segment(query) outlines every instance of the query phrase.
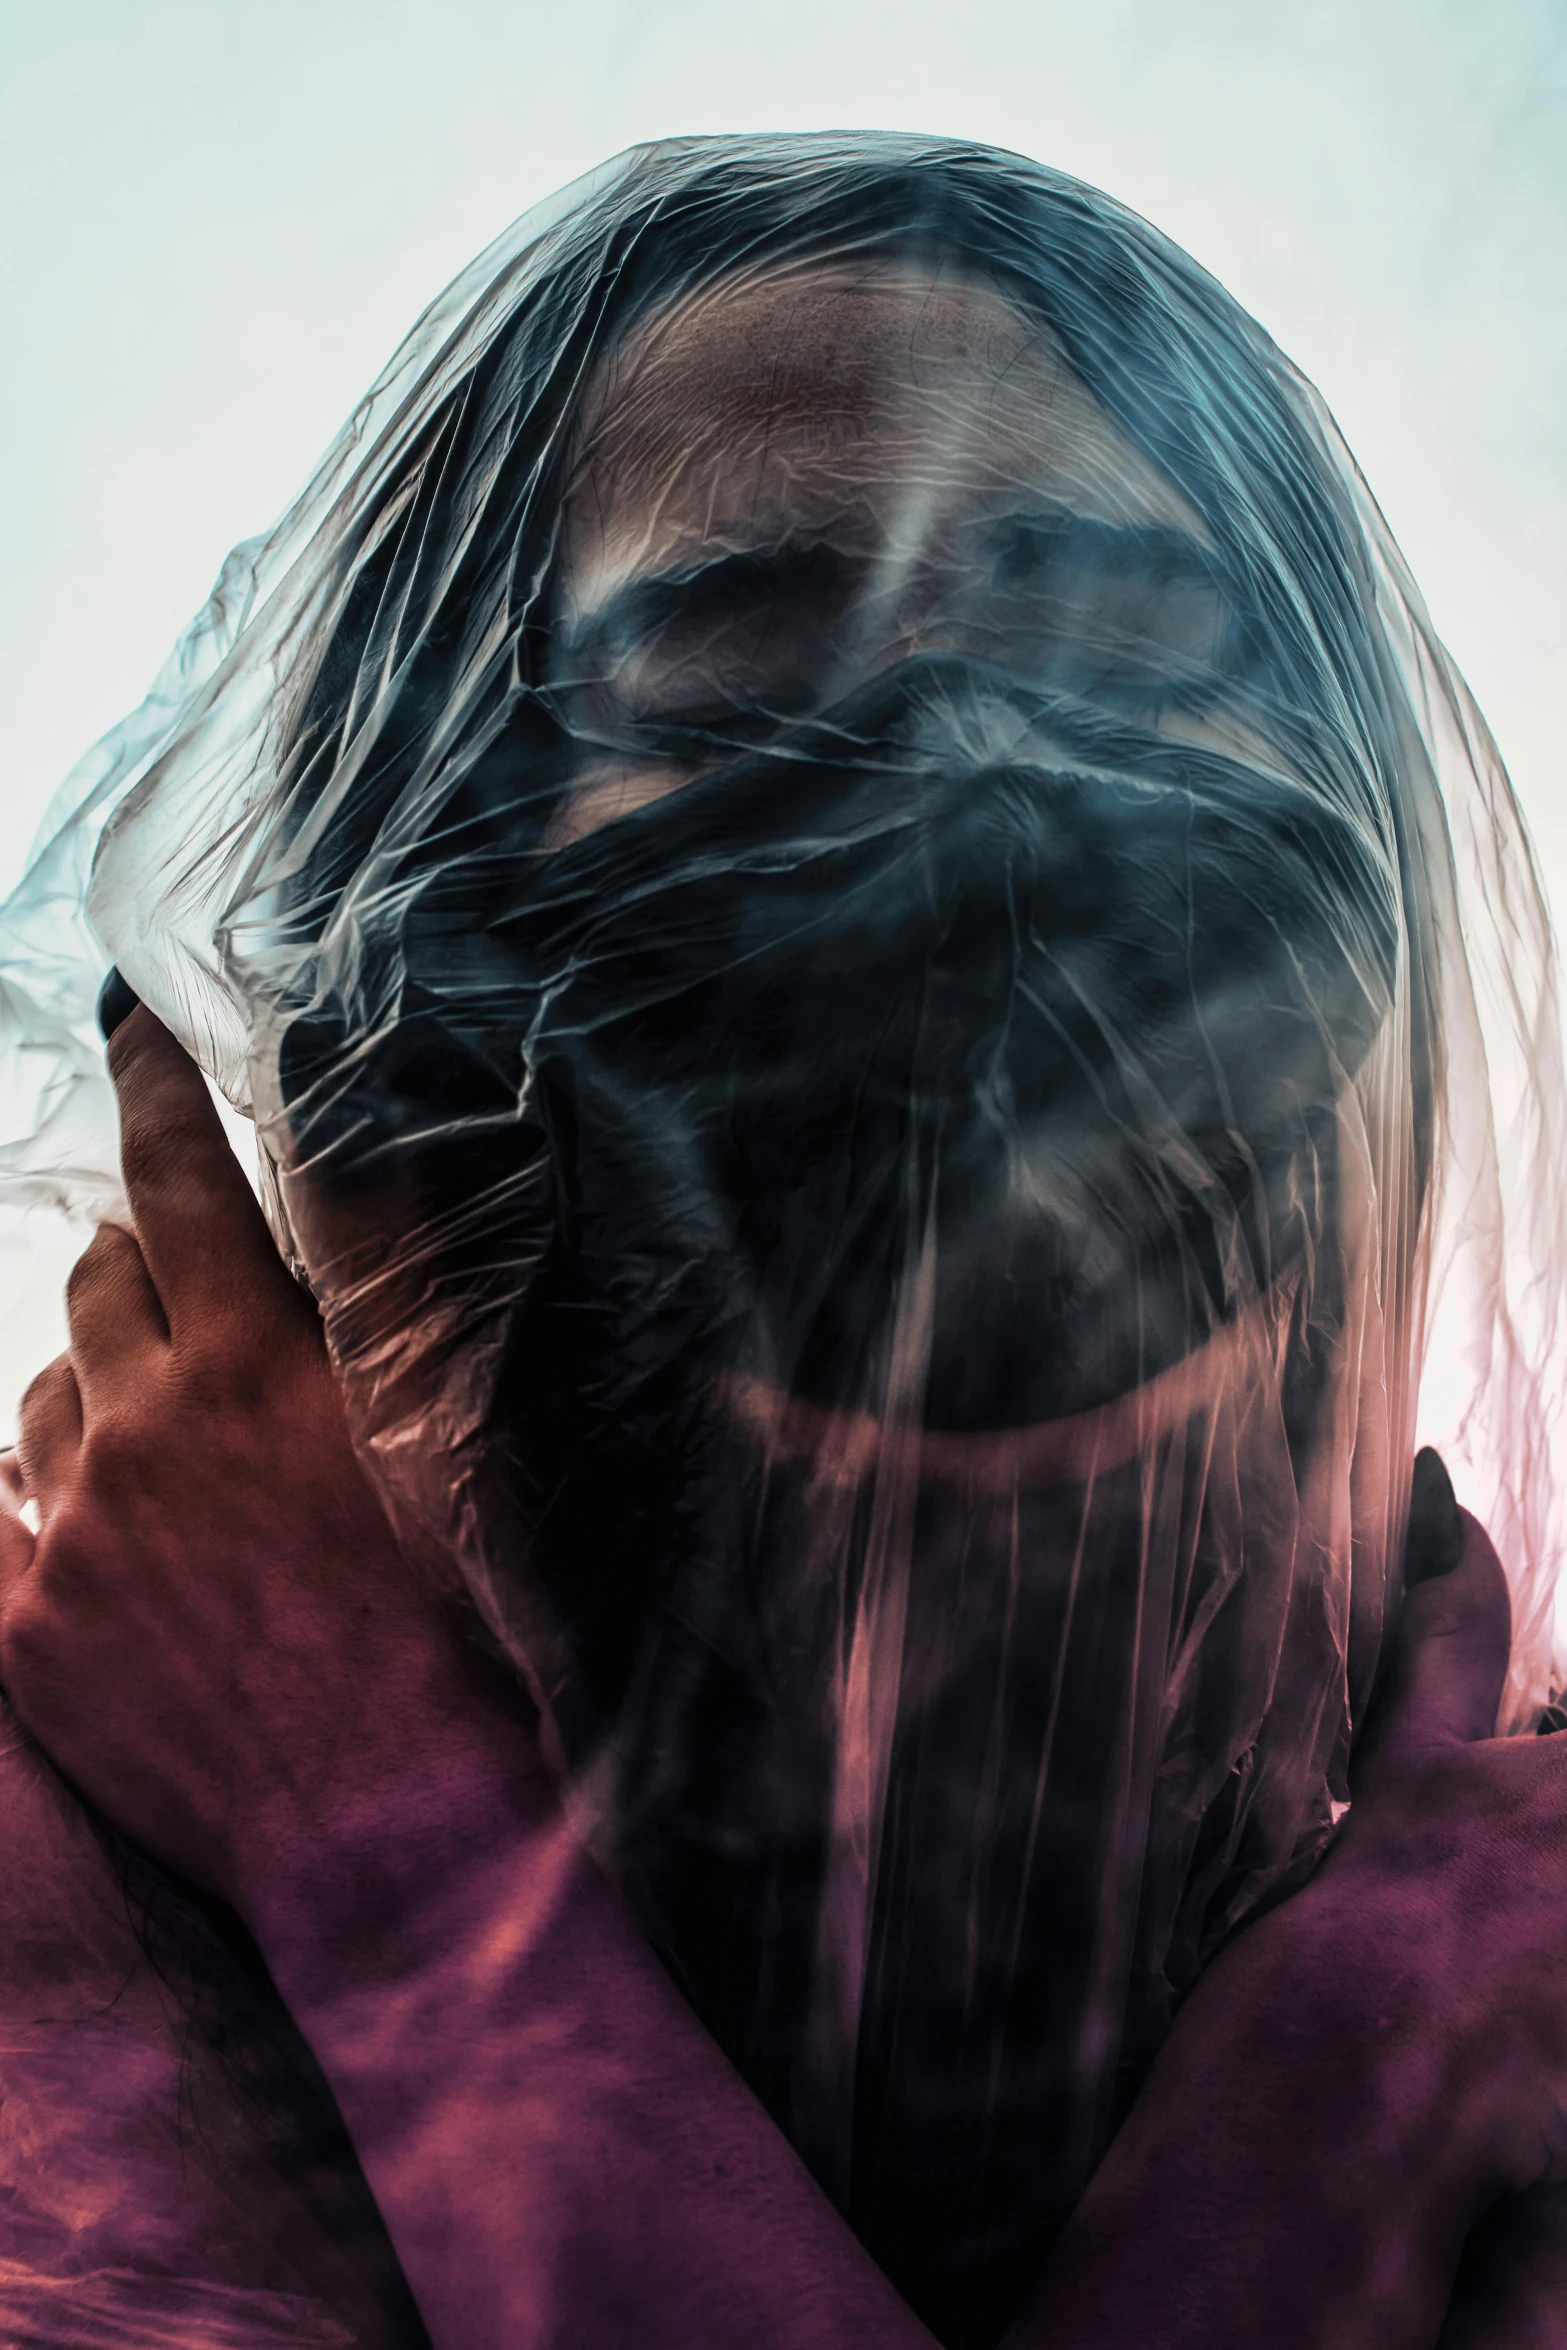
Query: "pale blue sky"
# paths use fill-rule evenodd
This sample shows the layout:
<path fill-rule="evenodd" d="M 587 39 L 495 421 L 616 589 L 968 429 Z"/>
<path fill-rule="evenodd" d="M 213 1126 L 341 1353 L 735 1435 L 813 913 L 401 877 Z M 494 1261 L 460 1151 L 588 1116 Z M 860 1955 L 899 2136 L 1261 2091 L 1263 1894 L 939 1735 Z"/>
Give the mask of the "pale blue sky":
<path fill-rule="evenodd" d="M 699 129 L 897 125 L 978 135 L 1030 152 L 1109 188 L 1173 233 L 1251 307 L 1328 395 L 1502 744 L 1538 829 L 1559 904 L 1567 905 L 1567 800 L 1557 742 L 1567 570 L 1567 0 L 1331 0 L 1287 10 L 1259 0 L 902 0 L 795 0 L 786 8 L 704 0 L 0 0 L 0 311 L 9 329 L 0 398 L 0 887 L 12 877 L 38 805 L 79 749 L 139 694 L 228 547 L 282 506 L 425 298 L 510 217 L 579 169 L 639 137 Z"/>
<path fill-rule="evenodd" d="M 977 136 L 1032 153 L 1111 190 L 1177 237 L 1254 311 L 1327 394 L 1497 735 L 1525 799 L 1557 905 L 1567 910 L 1567 791 L 1560 746 L 1567 561 L 1567 0 L 1324 0 L 1291 9 L 1249 0 L 791 0 L 787 8 L 734 0 L 0 0 L 0 513 L 0 890 L 15 877 L 41 803 L 80 750 L 139 695 L 229 547 L 280 509 L 426 298 L 511 216 L 584 167 L 640 137 L 750 127 L 902 126 Z M 44 1333 L 0 1332 L 0 1400 L 11 1387 L 12 1355 Z"/>

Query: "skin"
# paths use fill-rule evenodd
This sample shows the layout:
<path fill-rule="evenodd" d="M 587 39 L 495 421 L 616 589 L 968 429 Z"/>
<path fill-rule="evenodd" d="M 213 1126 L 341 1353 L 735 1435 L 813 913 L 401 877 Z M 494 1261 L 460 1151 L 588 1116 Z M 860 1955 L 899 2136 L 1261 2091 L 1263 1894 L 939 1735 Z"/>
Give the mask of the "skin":
<path fill-rule="evenodd" d="M 0 1519 L 0 1673 L 22 1718 L 68 1776 L 141 1844 L 239 1909 L 329 2077 L 436 2343 L 907 2345 L 926 2338 L 674 1994 L 560 1816 L 526 1708 L 440 1604 L 441 1562 L 404 1555 L 354 1456 L 314 1311 L 286 1275 L 191 1066 L 147 1012 L 135 1013 L 111 1046 L 134 1230 L 102 1232 L 70 1285 L 71 1350 L 28 1394 L 15 1490 L 36 1504 L 41 1531 Z M 1567 1886 L 1567 1768 L 1558 1741 L 1491 1740 L 1507 1638 L 1505 1584 L 1474 1526 L 1459 1573 L 1411 1595 L 1403 1674 L 1345 1834 L 1311 1888 L 1244 1935 L 1199 1987 L 1060 2247 L 1020 2343 L 1431 2344 L 1468 2223 L 1493 2195 L 1559 2175 L 1567 2031 L 1551 1988 Z M 990 641 L 966 594 L 984 567 L 972 535 L 1022 509 L 1202 538 L 1195 516 L 1112 431 L 1045 341 L 982 289 L 843 280 L 732 292 L 648 325 L 591 386 L 566 523 L 563 681 L 592 737 L 556 836 L 571 839 L 682 783 L 693 770 L 626 740 L 728 661 L 737 693 L 771 682 L 776 599 L 726 622 L 728 642 L 611 627 L 617 598 L 713 549 L 765 555 L 781 534 L 828 537 L 855 562 L 873 627 L 838 645 L 844 671 L 869 671 L 913 647 Z M 1168 596 L 1116 582 L 1107 631 L 1137 679 L 1202 662 L 1220 618 L 1192 572 Z M 1157 703 L 1157 724 L 1239 743 L 1223 713 L 1196 719 Z M 934 563 L 904 562 L 909 485 Z"/>
<path fill-rule="evenodd" d="M 1003 654 L 1020 614 L 1032 636 L 1098 646 L 1099 674 L 1172 733 L 1265 759 L 1232 717 L 1165 708 L 1171 683 L 1206 672 L 1223 627 L 1223 607 L 1203 561 L 1209 534 L 1188 501 L 1110 421 L 1041 326 L 974 281 L 886 269 L 829 269 L 737 280 L 656 313 L 601 362 L 584 400 L 572 478 L 563 504 L 558 671 L 584 746 L 579 771 L 552 838 L 560 846 L 681 785 L 697 770 L 636 737 L 720 696 L 788 702 L 802 689 L 802 646 L 817 700 L 826 702 L 915 651 Z M 1009 602 L 996 583 L 1012 526 L 1071 518 L 1097 523 L 1126 543 L 1122 562 Z M 647 609 L 648 585 L 680 579 L 718 555 L 756 559 L 712 609 Z M 828 551 L 835 568 L 793 590 L 769 565 L 783 547 Z M 1161 576 L 1137 555 L 1149 533 L 1192 559 Z"/>
<path fill-rule="evenodd" d="M 211 1998 L 213 1950 L 198 1941 L 193 1972 L 173 1937 L 144 1948 L 115 1858 L 77 1800 L 0 1700 L 0 1872 L 7 1928 L 0 1946 L 0 2164 L 6 2180 L 0 2330 L 8 2338 L 60 2340 L 59 2327 L 94 2315 L 130 2338 L 161 2343 L 203 2311 L 226 2342 L 275 2341 L 280 2320 L 303 2350 L 328 2350 L 346 2327 L 358 2350 L 398 2350 L 410 2337 L 396 2316 L 407 2294 L 372 2212 L 351 2196 L 348 2166 L 327 2167 L 301 2132 L 258 2128 L 259 2115 L 238 2100 L 222 2055 L 184 2019 Z M 243 2035 L 268 2021 L 230 1978 L 228 2020 Z"/>
<path fill-rule="evenodd" d="M 37 1503 L 42 1530 L 0 1517 L 0 1672 L 21 1716 L 71 1780 L 162 1860 L 235 1903 L 327 2073 L 436 2344 L 515 2343 L 912 2344 L 925 2339 L 643 1949 L 556 1811 L 525 1711 L 468 1651 L 398 1547 L 350 1448 L 314 1315 L 285 1272 L 192 1065 L 145 1010 L 112 1043 L 134 1232 L 104 1228 L 70 1284 L 71 1350 L 28 1391 L 16 1487 Z M 1410 1595 L 1403 1663 L 1345 1833 L 1313 1885 L 1240 1938 L 1200 1985 L 1060 2247 L 1019 2344 L 1431 2344 L 1466 2226 L 1495 2192 L 1567 2175 L 1567 2025 L 1555 1976 L 1567 1882 L 1567 1750 L 1562 1739 L 1490 1739 L 1508 1644 L 1505 1583 L 1485 1534 L 1470 1520 L 1463 1567 Z"/>

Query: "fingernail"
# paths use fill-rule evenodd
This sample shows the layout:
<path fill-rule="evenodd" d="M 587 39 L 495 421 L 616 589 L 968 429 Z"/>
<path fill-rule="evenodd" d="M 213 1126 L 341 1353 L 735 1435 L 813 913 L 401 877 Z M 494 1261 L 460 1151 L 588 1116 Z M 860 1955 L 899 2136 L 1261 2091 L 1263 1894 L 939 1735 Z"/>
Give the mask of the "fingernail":
<path fill-rule="evenodd" d="M 111 967 L 99 993 L 96 1009 L 97 1021 L 105 1041 L 109 1040 L 120 1025 L 138 1005 L 140 1000 L 131 989 L 116 967 Z"/>
<path fill-rule="evenodd" d="M 1464 1546 L 1463 1522 L 1446 1466 L 1434 1448 L 1424 1447 L 1416 1454 L 1413 1469 L 1404 1576 L 1406 1588 L 1451 1572 L 1460 1564 Z"/>

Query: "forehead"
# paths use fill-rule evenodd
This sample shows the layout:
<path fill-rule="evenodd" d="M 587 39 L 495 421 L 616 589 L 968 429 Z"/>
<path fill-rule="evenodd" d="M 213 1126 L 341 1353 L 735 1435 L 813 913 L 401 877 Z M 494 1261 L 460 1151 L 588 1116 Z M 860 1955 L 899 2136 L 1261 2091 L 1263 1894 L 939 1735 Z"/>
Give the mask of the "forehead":
<path fill-rule="evenodd" d="M 943 271 L 833 265 L 733 278 L 665 305 L 601 358 L 585 392 L 564 519 L 568 606 L 581 610 L 645 571 L 675 568 L 704 548 L 763 544 L 784 534 L 874 543 L 1026 506 L 1081 514 L 1113 524 L 1162 523 L 1207 537 L 1190 502 L 1117 427 L 1077 375 L 1049 330 L 988 284 Z"/>

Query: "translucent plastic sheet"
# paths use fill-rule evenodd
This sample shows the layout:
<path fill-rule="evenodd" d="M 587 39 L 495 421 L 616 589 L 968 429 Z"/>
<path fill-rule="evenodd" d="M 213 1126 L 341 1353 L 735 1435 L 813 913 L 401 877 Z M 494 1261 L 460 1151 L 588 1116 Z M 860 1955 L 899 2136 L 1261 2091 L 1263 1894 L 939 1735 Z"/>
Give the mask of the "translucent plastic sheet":
<path fill-rule="evenodd" d="M 625 156 L 515 227 L 434 304 L 277 529 L 240 550 L 151 698 L 67 784 L 3 926 L 4 1198 L 97 1212 L 114 1199 L 113 1126 L 89 1009 L 110 958 L 255 1122 L 278 1238 L 319 1299 L 359 1440 L 397 1514 L 434 1532 L 537 1697 L 586 1826 L 691 1998 L 903 2290 L 951 2341 L 991 2334 L 1092 2168 L 1186 1985 L 1231 1929 L 1322 1851 L 1396 1596 L 1422 1362 L 1434 1365 L 1422 1416 L 1515 1576 L 1514 1725 L 1545 1695 L 1559 1528 L 1548 1436 L 1561 1407 L 1562 1091 L 1553 946 L 1521 820 L 1489 738 L 1322 403 L 1218 285 L 1112 201 L 1012 156 L 879 136 L 677 142 Z"/>

